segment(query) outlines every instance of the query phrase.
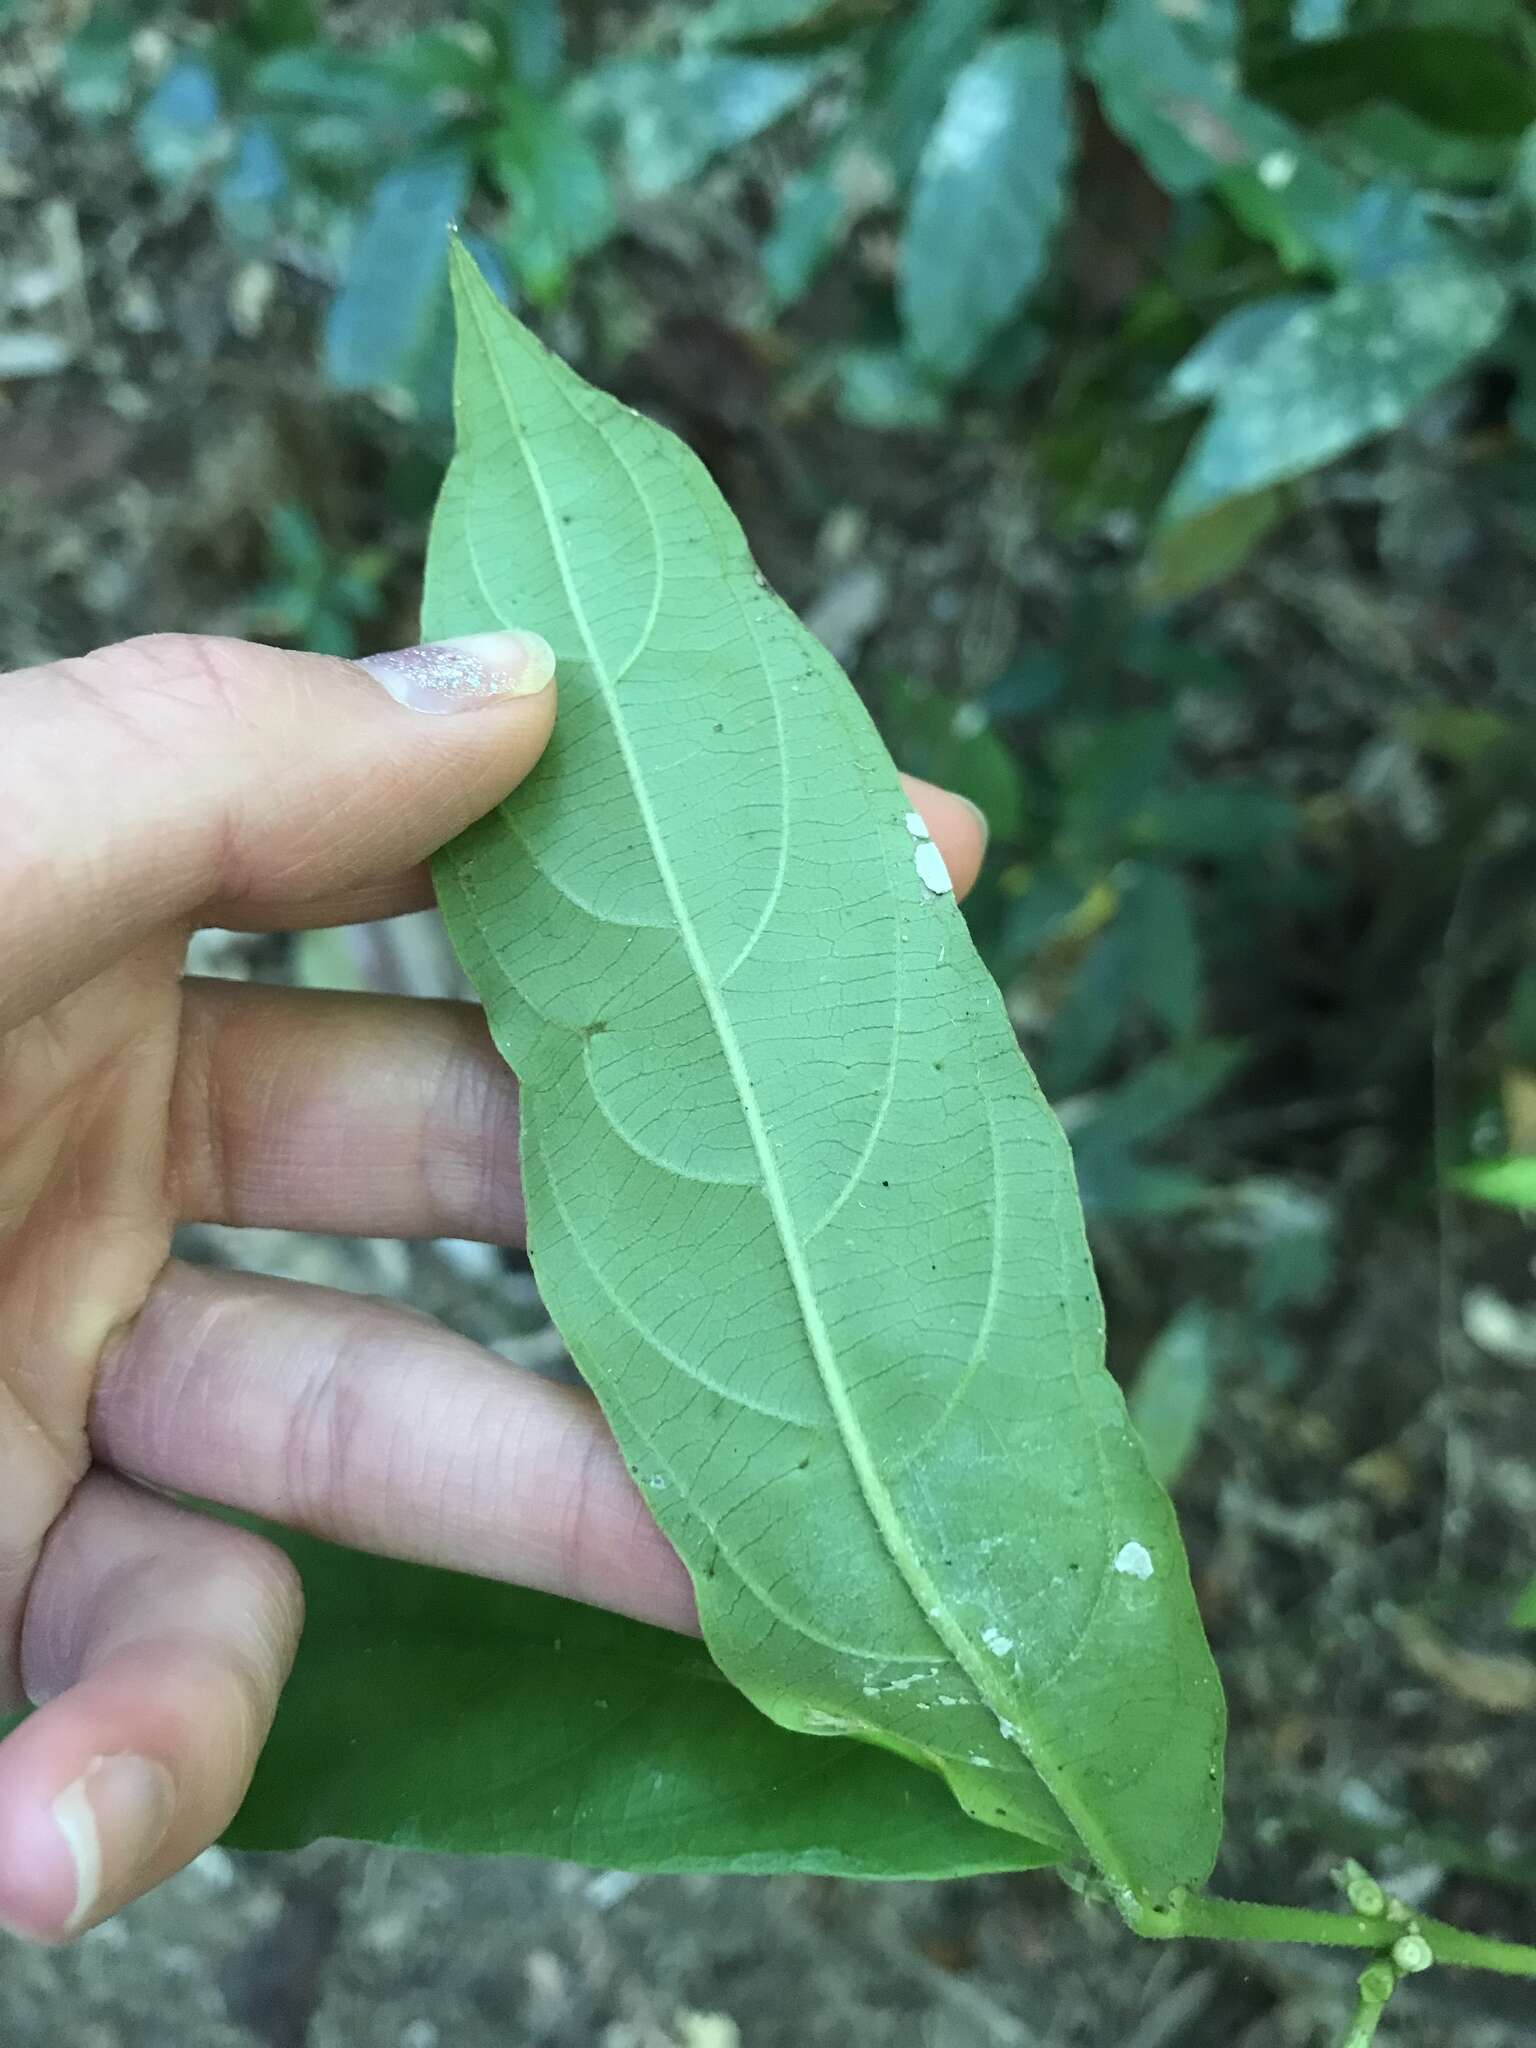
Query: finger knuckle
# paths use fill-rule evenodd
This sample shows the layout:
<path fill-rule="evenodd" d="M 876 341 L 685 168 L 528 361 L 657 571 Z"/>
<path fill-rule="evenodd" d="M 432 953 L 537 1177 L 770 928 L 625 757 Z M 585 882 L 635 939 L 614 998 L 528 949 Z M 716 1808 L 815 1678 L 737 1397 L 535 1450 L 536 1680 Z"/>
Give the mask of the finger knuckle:
<path fill-rule="evenodd" d="M 204 633 L 161 632 L 139 636 L 87 656 L 75 666 L 103 691 L 109 691 L 127 709 L 144 704 L 195 714 L 209 711 L 228 716 L 243 716 L 249 704 L 248 652 L 239 641 Z"/>

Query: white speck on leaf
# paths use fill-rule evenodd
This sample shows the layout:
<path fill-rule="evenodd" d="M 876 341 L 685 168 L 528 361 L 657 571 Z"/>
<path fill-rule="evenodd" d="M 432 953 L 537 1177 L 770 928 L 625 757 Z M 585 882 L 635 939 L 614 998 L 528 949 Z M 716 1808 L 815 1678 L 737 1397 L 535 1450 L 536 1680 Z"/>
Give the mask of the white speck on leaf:
<path fill-rule="evenodd" d="M 1154 1565 L 1150 1554 L 1144 1545 L 1136 1541 L 1130 1541 L 1123 1545 L 1113 1561 L 1113 1569 L 1119 1574 L 1143 1580 L 1149 1580 L 1154 1575 Z"/>
<path fill-rule="evenodd" d="M 970 1755 L 968 1760 L 974 1767 L 986 1769 L 996 1768 L 995 1763 L 990 1759 L 980 1754 Z"/>
<path fill-rule="evenodd" d="M 1286 188 L 1294 178 L 1298 167 L 1297 158 L 1293 153 L 1282 150 L 1274 150 L 1265 155 L 1260 161 L 1257 168 L 1259 179 L 1266 189 L 1278 191 Z"/>
<path fill-rule="evenodd" d="M 982 1631 L 981 1639 L 984 1646 L 1000 1659 L 1009 1655 L 1013 1648 L 1013 1640 L 1003 1635 L 993 1626 L 989 1626 Z"/>
<path fill-rule="evenodd" d="M 925 840 L 915 847 L 915 862 L 917 873 L 928 890 L 935 894 L 952 892 L 953 885 L 939 848 L 930 841 Z"/>
<path fill-rule="evenodd" d="M 930 838 L 929 831 L 920 813 L 910 810 L 905 817 L 906 829 L 914 839 L 925 841 Z"/>

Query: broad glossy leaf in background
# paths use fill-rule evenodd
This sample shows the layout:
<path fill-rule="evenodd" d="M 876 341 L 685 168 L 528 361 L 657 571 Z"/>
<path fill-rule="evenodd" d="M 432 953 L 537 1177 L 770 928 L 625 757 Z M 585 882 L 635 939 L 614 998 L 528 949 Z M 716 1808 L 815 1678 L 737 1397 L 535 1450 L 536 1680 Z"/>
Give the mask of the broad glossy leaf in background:
<path fill-rule="evenodd" d="M 263 1531 L 293 1555 L 303 1577 L 308 1617 L 297 1661 L 247 1798 L 225 1838 L 232 1846 L 273 1851 L 335 1836 L 450 1852 L 536 1855 L 641 1871 L 811 1872 L 861 1878 L 919 1878 L 1027 1868 L 1041 1860 L 1023 1840 L 968 1819 L 935 1776 L 867 1744 L 794 1736 L 765 1719 L 723 1678 L 699 1642 L 541 1594 L 347 1551 L 284 1531 Z"/>
<path fill-rule="evenodd" d="M 459 446 L 433 527 L 423 624 L 432 637 L 514 623 L 546 633 L 560 660 L 561 711 L 552 747 L 521 792 L 439 855 L 435 877 L 453 938 L 523 1086 L 523 1162 L 532 1255 L 549 1306 L 695 1582 L 707 1642 L 726 1676 L 786 1728 L 861 1736 L 940 1770 L 967 1811 L 1057 1853 L 1085 1848 L 1112 1880 L 1150 1896 L 1205 1877 L 1217 1846 L 1222 1705 L 1170 1506 L 1150 1475 L 1102 1356 L 1101 1317 L 1067 1150 L 868 716 L 833 661 L 764 585 L 706 471 L 676 439 L 583 383 L 510 318 L 457 251 Z"/>
<path fill-rule="evenodd" d="M 1164 507 L 1169 522 L 1192 518 L 1220 503 L 1300 475 L 1404 421 L 1417 405 L 1488 346 L 1502 325 L 1508 299 L 1497 279 L 1455 264 L 1434 264 L 1343 286 L 1321 303 L 1301 305 L 1271 332 L 1247 361 L 1229 371 L 1214 410 L 1190 451 Z"/>
<path fill-rule="evenodd" d="M 903 326 L 916 358 L 937 375 L 955 379 L 973 367 L 998 329 L 1020 308 L 1039 279 L 1063 208 L 1071 142 L 1070 100 L 1065 60 L 1060 44 L 1048 36 L 1021 32 L 991 38 L 957 76 L 922 155 L 902 246 L 899 300 Z"/>
<path fill-rule="evenodd" d="M 569 99 L 573 116 L 589 128 L 597 140 L 613 142 L 620 172 L 628 189 L 640 199 L 654 198 L 693 177 L 721 152 L 767 129 L 805 96 L 825 73 L 820 60 L 744 56 L 706 50 L 687 50 L 675 57 L 618 59 L 597 67 L 583 77 Z"/>

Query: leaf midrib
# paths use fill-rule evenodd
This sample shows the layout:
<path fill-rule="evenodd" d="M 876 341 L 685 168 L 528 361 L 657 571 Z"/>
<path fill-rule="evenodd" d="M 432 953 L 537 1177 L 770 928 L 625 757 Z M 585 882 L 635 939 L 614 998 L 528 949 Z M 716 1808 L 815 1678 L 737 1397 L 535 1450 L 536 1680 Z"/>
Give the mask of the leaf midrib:
<path fill-rule="evenodd" d="M 995 1695 L 996 1675 L 973 1645 L 907 1540 L 902 1521 L 879 1474 L 844 1386 L 794 1223 L 775 1154 L 733 1024 L 694 927 L 632 747 L 613 682 L 589 628 L 553 505 L 483 316 L 478 294 L 467 294 L 485 355 L 522 452 L 570 608 L 606 707 L 647 838 L 691 968 L 727 1061 L 763 1178 L 763 1189 L 791 1278 L 817 1372 L 866 1507 L 884 1545 L 929 1625 L 1001 1725 L 1027 1724 L 1028 1745 L 1006 1735 L 1063 1810 L 1103 1873 L 1134 1891 L 1132 1877 L 1095 1816 L 1085 1808 L 1063 1766 L 1053 1761 L 1051 1745 L 1039 1737 L 1023 1686 L 1018 1697 Z M 607 435 L 596 429 L 623 470 L 656 536 L 656 576 L 662 575 L 662 547 L 642 491 Z M 644 649 L 641 641 L 625 666 L 632 666 Z M 659 589 L 651 615 L 659 611 Z"/>

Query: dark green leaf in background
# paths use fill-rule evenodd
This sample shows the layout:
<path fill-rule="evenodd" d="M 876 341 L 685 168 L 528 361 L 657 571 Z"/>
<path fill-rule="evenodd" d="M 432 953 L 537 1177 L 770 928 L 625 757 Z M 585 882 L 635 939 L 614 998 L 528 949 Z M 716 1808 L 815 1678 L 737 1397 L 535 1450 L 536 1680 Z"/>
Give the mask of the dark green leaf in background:
<path fill-rule="evenodd" d="M 1173 712 L 1160 709 L 1126 715 L 1114 721 L 1077 726 L 1064 722 L 1047 733 L 1047 750 L 1062 791 L 1062 814 L 1058 837 L 1062 853 L 1085 871 L 1093 871 L 1125 849 L 1130 827 L 1169 772 L 1178 725 Z"/>
<path fill-rule="evenodd" d="M 480 11 L 495 36 L 503 38 L 510 69 L 518 82 L 531 91 L 546 92 L 555 87 L 563 67 L 565 35 L 562 0 L 519 0 L 509 7 L 504 0 L 480 0 Z"/>
<path fill-rule="evenodd" d="M 1244 1057 L 1242 1047 L 1229 1041 L 1202 1040 L 1143 1061 L 1122 1083 L 1094 1097 L 1095 1127 L 1120 1145 L 1142 1144 L 1167 1134 L 1218 1095 L 1235 1074 Z"/>
<path fill-rule="evenodd" d="M 267 51 L 313 42 L 317 38 L 320 26 L 317 0 L 246 0 L 239 13 L 239 33 L 253 50 Z"/>
<path fill-rule="evenodd" d="M 242 1849 L 290 1849 L 330 1836 L 442 1851 L 540 1856 L 643 1871 L 816 1872 L 844 1877 L 913 1878 L 1032 1867 L 1029 1844 L 968 1819 L 935 1776 L 867 1744 L 795 1735 L 767 1720 L 724 1680 L 699 1642 L 539 1593 L 376 1558 L 268 1529 L 300 1565 L 308 1611 L 300 1651 L 250 1791 L 225 1840 Z"/>
<path fill-rule="evenodd" d="M 713 0 L 691 31 L 701 41 L 765 47 L 792 46 L 855 29 L 893 11 L 899 0 Z"/>
<path fill-rule="evenodd" d="M 914 356 L 936 375 L 955 380 L 973 367 L 994 334 L 1018 311 L 1041 275 L 1063 207 L 1072 140 L 1067 74 L 1060 45 L 1044 36 L 1021 32 L 991 39 L 957 77 L 921 157 L 902 245 L 899 296 L 902 323 Z"/>
<path fill-rule="evenodd" d="M 1170 1507 L 1150 1477 L 1102 1358 L 1100 1318 L 1063 1136 L 1039 1097 L 932 848 L 912 823 L 889 757 L 833 661 L 764 586 L 705 470 L 672 437 L 582 383 L 506 315 L 460 256 L 459 450 L 433 527 L 423 622 L 432 637 L 517 622 L 546 633 L 561 663 L 561 713 L 552 747 L 517 797 L 439 856 L 436 879 L 452 935 L 523 1085 L 523 1168 L 535 1268 L 551 1310 L 694 1580 L 712 1653 L 758 1707 L 797 1731 L 854 1733 L 940 1770 L 964 1807 L 1058 1854 L 1083 1846 L 1114 1881 L 1150 1894 L 1204 1877 L 1216 1848 L 1222 1708 Z"/>
<path fill-rule="evenodd" d="M 410 391 L 439 335 L 445 300 L 447 231 L 457 222 L 469 185 L 469 165 L 461 154 L 449 153 L 406 164 L 379 181 L 357 235 L 340 290 L 328 310 L 324 342 L 325 375 L 337 391 Z"/>
<path fill-rule="evenodd" d="M 573 263 L 599 246 L 613 229 L 615 218 L 606 171 L 588 139 L 558 99 L 518 91 L 504 96 L 504 122 L 489 146 L 490 166 L 508 201 L 513 216 L 503 245 L 521 288 L 537 303 L 547 303 L 561 292 Z"/>
<path fill-rule="evenodd" d="M 253 68 L 247 87 L 250 107 L 271 122 L 286 147 L 306 161 L 358 171 L 375 170 L 380 162 L 397 161 L 437 125 L 438 115 L 376 59 L 317 44 L 279 51 Z"/>
<path fill-rule="evenodd" d="M 853 424 L 884 430 L 936 428 L 948 417 L 944 390 L 924 375 L 899 348 L 867 348 L 846 350 L 837 364 L 837 402 L 839 413 Z"/>
<path fill-rule="evenodd" d="M 1536 75 L 1517 61 L 1500 38 L 1446 23 L 1434 26 L 1407 25 L 1356 32 L 1278 50 L 1250 74 L 1253 88 L 1293 117 L 1308 123 L 1325 120 L 1374 102 L 1393 103 L 1432 127 L 1473 137 L 1518 136 L 1536 117 Z"/>

